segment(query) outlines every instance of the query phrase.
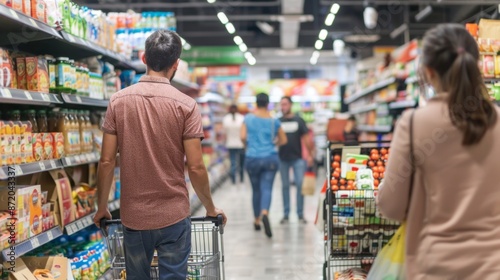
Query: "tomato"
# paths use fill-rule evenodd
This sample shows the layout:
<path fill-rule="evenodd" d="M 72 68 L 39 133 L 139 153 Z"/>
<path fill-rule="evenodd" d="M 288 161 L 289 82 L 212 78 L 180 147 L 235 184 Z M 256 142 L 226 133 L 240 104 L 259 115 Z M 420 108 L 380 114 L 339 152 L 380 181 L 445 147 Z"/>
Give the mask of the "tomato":
<path fill-rule="evenodd" d="M 345 185 L 346 184 L 346 180 L 342 178 L 341 180 L 340 178 L 340 185 Z"/>
<path fill-rule="evenodd" d="M 338 185 L 338 180 L 336 179 L 332 179 L 331 182 L 332 187 L 334 185 Z"/>
<path fill-rule="evenodd" d="M 379 168 L 378 170 L 379 167 L 375 166 L 373 167 L 372 168 L 373 173 L 374 172 L 378 172 Z"/>
<path fill-rule="evenodd" d="M 379 180 L 375 179 L 374 182 L 374 186 L 377 187 L 379 186 Z"/>
<path fill-rule="evenodd" d="M 367 165 L 368 160 L 363 160 L 362 163 L 363 165 Z"/>
<path fill-rule="evenodd" d="M 350 158 L 348 162 L 352 164 L 355 164 L 356 163 L 356 159 L 352 158 L 351 159 Z"/>
<path fill-rule="evenodd" d="M 374 172 L 373 175 L 374 178 L 377 179 L 381 176 L 380 175 L 378 172 Z"/>
<path fill-rule="evenodd" d="M 334 173 L 335 172 L 341 173 L 341 169 L 338 167 L 334 169 Z"/>
<path fill-rule="evenodd" d="M 385 172 L 385 167 L 383 166 L 379 166 L 378 168 L 378 172 L 381 173 Z"/>
<path fill-rule="evenodd" d="M 379 154 L 379 151 L 376 149 L 372 149 L 370 153 L 371 154 L 375 154 L 373 153 L 378 154 Z"/>
<path fill-rule="evenodd" d="M 380 172 L 382 173 L 379 173 L 379 178 L 382 179 L 384 178 L 384 173 Z"/>
<path fill-rule="evenodd" d="M 341 161 L 341 157 L 339 155 L 335 155 L 334 157 L 334 161 L 339 162 Z"/>
<path fill-rule="evenodd" d="M 339 178 L 340 176 L 341 175 L 337 172 L 333 172 L 333 177 L 335 178 Z"/>
<path fill-rule="evenodd" d="M 378 161 L 380 159 L 380 155 L 377 153 L 372 153 L 371 155 L 371 159 L 374 161 Z"/>
<path fill-rule="evenodd" d="M 382 148 L 380 151 L 380 152 L 382 155 L 386 155 L 388 152 L 389 151 L 385 148 Z"/>
<path fill-rule="evenodd" d="M 375 165 L 375 163 L 374 162 L 370 160 L 368 163 L 369 168 L 370 167 L 374 167 Z"/>
<path fill-rule="evenodd" d="M 354 190 L 355 189 L 353 185 L 351 185 L 347 187 L 347 190 Z"/>
<path fill-rule="evenodd" d="M 384 163 L 383 162 L 379 160 L 377 163 L 377 166 L 380 167 L 384 165 Z"/>
<path fill-rule="evenodd" d="M 335 161 L 332 163 L 332 167 L 335 168 L 336 168 L 340 167 L 340 163 L 336 161 Z"/>
<path fill-rule="evenodd" d="M 387 155 L 384 155 L 384 159 L 387 160 L 389 159 L 389 154 L 385 154 Z"/>
<path fill-rule="evenodd" d="M 347 183 L 348 186 L 352 186 L 354 183 L 354 181 L 352 180 L 348 180 Z"/>
<path fill-rule="evenodd" d="M 346 187 L 342 185 L 341 187 L 340 185 L 340 190 L 345 190 L 346 188 Z"/>
<path fill-rule="evenodd" d="M 332 185 L 331 188 L 333 191 L 337 191 L 339 188 L 339 186 L 337 185 Z"/>

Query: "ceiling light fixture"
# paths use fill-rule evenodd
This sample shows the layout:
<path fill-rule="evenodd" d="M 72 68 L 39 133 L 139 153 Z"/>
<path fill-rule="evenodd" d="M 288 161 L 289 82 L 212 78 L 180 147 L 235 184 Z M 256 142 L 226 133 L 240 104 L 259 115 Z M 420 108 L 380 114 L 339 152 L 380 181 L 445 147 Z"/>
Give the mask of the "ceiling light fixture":
<path fill-rule="evenodd" d="M 317 40 L 315 44 L 315 48 L 318 50 L 321 50 L 323 47 L 323 41 L 319 40 Z"/>
<path fill-rule="evenodd" d="M 334 14 L 337 14 L 340 8 L 340 5 L 336 3 L 334 3 L 331 8 L 330 12 Z"/>
<path fill-rule="evenodd" d="M 207 0 L 208 3 L 212 4 L 216 2 L 216 0 Z"/>
<path fill-rule="evenodd" d="M 265 22 L 260 21 L 256 22 L 257 27 L 264 33 L 268 35 L 270 35 L 274 33 L 274 27 L 270 24 L 266 22 Z"/>
<path fill-rule="evenodd" d="M 335 15 L 331 13 L 329 14 L 328 15 L 325 20 L 325 25 L 327 26 L 331 26 L 333 23 L 335 19 Z"/>
<path fill-rule="evenodd" d="M 328 35 L 328 31 L 326 29 L 322 29 L 319 34 L 319 36 L 318 36 L 320 40 L 325 40 Z"/>
<path fill-rule="evenodd" d="M 191 45 L 188 43 L 187 43 L 183 45 L 183 48 L 186 50 L 190 50 L 191 49 Z"/>
<path fill-rule="evenodd" d="M 393 40 L 394 39 L 402 34 L 408 29 L 408 25 L 406 23 L 404 24 L 403 24 L 397 28 L 393 30 L 390 34 L 390 36 Z"/>
<path fill-rule="evenodd" d="M 233 39 L 236 45 L 239 45 L 243 43 L 243 39 L 239 36 L 235 36 L 234 39 Z"/>
<path fill-rule="evenodd" d="M 363 14 L 365 26 L 369 29 L 373 29 L 377 26 L 378 14 L 377 10 L 373 7 L 369 6 L 367 6 L 364 10 Z"/>
<path fill-rule="evenodd" d="M 415 20 L 418 22 L 422 21 L 424 18 L 428 16 L 432 13 L 433 9 L 431 5 L 429 5 L 427 6 L 415 15 Z"/>
<path fill-rule="evenodd" d="M 310 58 L 310 62 L 312 65 L 316 65 L 318 61 L 319 56 L 313 56 Z"/>
<path fill-rule="evenodd" d="M 227 30 L 230 34 L 234 34 L 236 30 L 235 29 L 234 25 L 232 23 L 228 22 L 225 26 Z"/>
<path fill-rule="evenodd" d="M 217 15 L 217 16 L 222 24 L 225 24 L 229 22 L 229 20 L 225 13 L 223 12 L 219 12 Z"/>
<path fill-rule="evenodd" d="M 244 43 L 243 43 L 239 45 L 239 48 L 241 52 L 246 52 L 248 49 L 247 45 Z"/>
<path fill-rule="evenodd" d="M 244 56 L 247 60 L 251 58 L 252 57 L 253 57 L 251 53 L 250 52 L 246 52 L 245 51 Z"/>
<path fill-rule="evenodd" d="M 247 60 L 249 64 L 253 66 L 254 65 L 256 64 L 256 59 L 253 57 L 252 57 Z"/>
<path fill-rule="evenodd" d="M 336 39 L 333 44 L 334 54 L 337 56 L 341 56 L 343 54 L 345 45 L 345 42 L 339 39 Z"/>

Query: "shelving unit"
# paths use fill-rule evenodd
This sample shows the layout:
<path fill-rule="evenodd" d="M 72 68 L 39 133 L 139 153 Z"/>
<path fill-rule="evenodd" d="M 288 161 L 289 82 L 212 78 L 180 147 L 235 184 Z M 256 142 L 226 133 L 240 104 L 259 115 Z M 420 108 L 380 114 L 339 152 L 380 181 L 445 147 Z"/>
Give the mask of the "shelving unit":
<path fill-rule="evenodd" d="M 4 88 L 0 88 L 0 103 L 5 104 L 33 105 L 38 106 L 52 106 L 58 104 L 64 104 L 60 96 L 56 94 L 50 94 L 16 89 Z"/>
<path fill-rule="evenodd" d="M 64 103 L 71 105 L 86 106 L 98 107 L 103 108 L 107 108 L 108 104 L 109 104 L 109 100 L 93 99 L 95 98 L 86 97 L 77 95 L 67 94 L 61 94 L 62 100 L 63 98 Z"/>
<path fill-rule="evenodd" d="M 349 104 L 364 96 L 386 87 L 396 82 L 396 77 L 392 77 L 378 82 L 375 84 L 357 92 L 350 96 L 345 99 L 345 104 Z"/>
<path fill-rule="evenodd" d="M 359 106 L 358 108 L 350 109 L 349 112 L 351 114 L 358 114 L 370 111 L 376 110 L 377 108 L 377 104 L 375 103 L 371 104 L 370 104 L 363 106 Z"/>
<path fill-rule="evenodd" d="M 389 109 L 397 109 L 412 108 L 416 106 L 417 105 L 417 101 L 413 100 L 401 100 L 403 101 L 399 101 L 391 102 L 389 105 Z"/>
<path fill-rule="evenodd" d="M 16 259 L 37 248 L 59 237 L 63 234 L 59 226 L 57 226 L 49 230 L 41 233 L 24 241 L 15 244 L 15 250 L 10 251 L 10 248 L 5 248 L 7 249 L 2 250 L 2 262 L 9 261 L 12 253 Z"/>
<path fill-rule="evenodd" d="M 405 81 L 406 84 L 410 84 L 417 83 L 419 80 L 418 76 L 411 76 L 413 77 L 408 77 Z"/>
<path fill-rule="evenodd" d="M 359 131 L 367 132 L 382 133 L 389 133 L 391 130 L 391 126 L 389 125 L 359 125 L 358 128 Z"/>
<path fill-rule="evenodd" d="M 64 227 L 64 233 L 68 235 L 71 235 L 84 229 L 94 224 L 93 219 L 95 212 L 90 214 L 76 220 L 70 223 Z M 119 199 L 114 201 L 108 203 L 109 212 L 117 211 L 120 207 L 120 203 Z"/>

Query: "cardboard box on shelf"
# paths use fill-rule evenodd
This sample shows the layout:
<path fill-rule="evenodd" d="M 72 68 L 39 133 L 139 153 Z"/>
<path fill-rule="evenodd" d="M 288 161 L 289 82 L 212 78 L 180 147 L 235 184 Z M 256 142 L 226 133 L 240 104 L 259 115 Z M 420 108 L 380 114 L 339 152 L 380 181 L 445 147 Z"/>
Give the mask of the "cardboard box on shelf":
<path fill-rule="evenodd" d="M 15 10 L 22 12 L 23 12 L 23 0 L 12 0 L 11 2 L 11 6 L 9 7 L 11 7 Z"/>
<path fill-rule="evenodd" d="M 51 133 L 43 133 L 42 136 L 43 145 L 44 157 L 45 160 L 49 159 L 53 159 L 54 153 L 54 139 Z"/>
<path fill-rule="evenodd" d="M 45 279 L 43 278 L 38 278 L 34 276 L 33 272 L 38 269 L 45 269 L 49 271 L 55 279 L 62 280 L 73 280 L 72 274 L 68 274 L 69 268 L 69 260 L 64 257 L 58 257 L 50 256 L 48 257 L 24 257 L 20 259 L 16 260 L 15 269 L 16 273 L 11 273 L 8 279 L 26 280 L 30 280 Z M 9 268 L 10 264 L 5 263 L 4 267 Z"/>
<path fill-rule="evenodd" d="M 72 199 L 72 188 L 68 177 L 65 171 L 61 169 L 56 170 L 51 170 L 40 175 L 39 183 L 42 185 L 42 191 L 48 191 L 48 201 L 54 203 L 54 210 L 55 224 L 59 225 L 62 227 L 75 220 L 75 206 Z"/>
<path fill-rule="evenodd" d="M 17 73 L 13 72 L 12 62 L 9 51 L 0 48 L 0 60 L 1 58 L 0 65 L 2 69 L 0 73 L 0 86 L 3 87 L 12 87 L 13 77 L 15 77 Z"/>
<path fill-rule="evenodd" d="M 13 202 L 9 200 L 9 189 L 5 188 L 0 190 L 0 210 L 8 210 L 8 207 L 14 203 L 18 220 L 16 222 L 19 236 L 24 240 L 25 239 L 35 235 L 41 233 L 42 229 L 41 221 L 42 223 L 41 193 L 41 189 L 40 185 L 18 185 L 16 188 L 14 197 L 15 201 Z"/>
<path fill-rule="evenodd" d="M 31 1 L 31 15 L 32 17 L 41 21 L 45 23 L 47 23 L 47 12 L 46 10 L 47 6 L 44 0 L 29 0 L 27 1 Z"/>
<path fill-rule="evenodd" d="M 24 57 L 17 57 L 16 59 L 17 79 L 18 89 L 28 90 L 27 89 L 27 82 L 26 65 L 26 61 Z"/>
<path fill-rule="evenodd" d="M 9 280 L 37 280 L 37 279 L 30 270 L 22 259 L 16 259 L 16 261 L 14 262 L 5 262 L 3 265 L 4 269 L 8 270 L 12 270 L 13 272 L 9 274 Z"/>
<path fill-rule="evenodd" d="M 53 158 L 55 159 L 59 159 L 63 157 L 64 157 L 65 153 L 64 152 L 64 138 L 63 134 L 58 132 L 56 133 L 52 132 L 51 134 L 53 138 Z"/>
<path fill-rule="evenodd" d="M 43 57 L 25 57 L 26 63 L 27 85 L 27 89 L 30 90 L 47 93 L 49 92 L 49 84 L 48 65 L 46 59 Z"/>
<path fill-rule="evenodd" d="M 31 4 L 31 0 L 23 0 L 23 13 L 31 17 L 32 8 Z"/>
<path fill-rule="evenodd" d="M 40 133 L 34 133 L 32 137 L 32 147 L 33 157 L 35 161 L 39 161 L 44 160 L 44 154 L 45 156 L 44 149 L 44 145 L 42 137 L 43 135 Z"/>

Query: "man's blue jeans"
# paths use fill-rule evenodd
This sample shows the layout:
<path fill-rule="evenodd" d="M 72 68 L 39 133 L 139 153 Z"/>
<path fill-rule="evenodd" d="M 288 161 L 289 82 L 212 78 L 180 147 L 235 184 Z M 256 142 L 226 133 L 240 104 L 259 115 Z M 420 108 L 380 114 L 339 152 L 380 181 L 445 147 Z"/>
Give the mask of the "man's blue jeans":
<path fill-rule="evenodd" d="M 303 218 L 303 212 L 304 198 L 302 194 L 302 186 L 305 173 L 307 170 L 307 165 L 306 160 L 300 159 L 288 161 L 281 160 L 280 165 L 280 171 L 282 182 L 282 189 L 284 209 L 284 217 L 288 218 L 290 211 L 290 180 L 289 176 L 291 167 L 293 170 L 293 174 L 295 183 L 297 187 L 297 213 L 299 218 Z"/>
<path fill-rule="evenodd" d="M 246 157 L 245 164 L 251 182 L 253 193 L 253 203 L 254 217 L 256 218 L 260 217 L 261 211 L 265 209 L 269 211 L 272 198 L 272 190 L 275 176 L 279 168 L 279 160 L 278 155 L 271 155 L 271 156 L 260 158 Z"/>
<path fill-rule="evenodd" d="M 191 222 L 189 217 L 175 224 L 164 228 L 153 230 L 133 230 L 124 226 L 123 232 L 124 236 L 123 245 L 124 245 L 126 260 L 126 268 L 127 280 L 145 280 L 150 279 L 151 263 L 153 258 L 154 250 L 157 249 L 158 257 L 159 271 L 161 280 L 172 279 L 185 280 L 187 277 L 187 263 L 191 248 Z"/>
<path fill-rule="evenodd" d="M 244 168 L 245 154 L 245 150 L 243 149 L 228 149 L 230 157 L 231 168 L 230 169 L 230 174 L 231 180 L 233 184 L 236 184 L 236 174 L 239 174 L 240 178 L 240 182 L 243 183 L 244 179 Z"/>

